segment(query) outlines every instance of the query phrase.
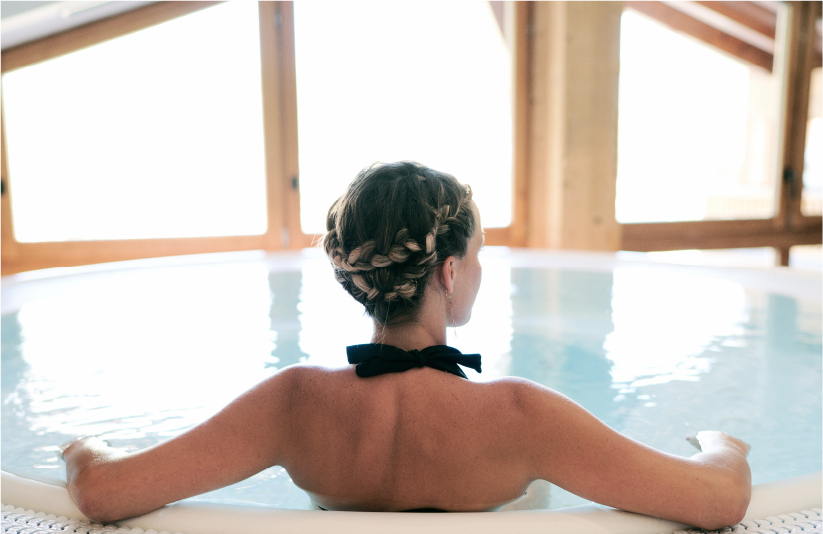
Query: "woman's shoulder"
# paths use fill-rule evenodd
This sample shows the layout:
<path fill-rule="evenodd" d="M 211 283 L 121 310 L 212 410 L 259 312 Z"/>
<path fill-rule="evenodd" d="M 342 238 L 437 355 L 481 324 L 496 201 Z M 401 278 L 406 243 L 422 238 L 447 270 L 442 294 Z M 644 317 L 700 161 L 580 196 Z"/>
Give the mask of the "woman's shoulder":
<path fill-rule="evenodd" d="M 351 379 L 354 374 L 352 367 L 347 365 L 336 367 L 305 363 L 300 363 L 285 367 L 276 372 L 271 378 L 275 378 L 284 383 L 315 383 L 319 384 L 331 382 L 337 380 Z"/>
<path fill-rule="evenodd" d="M 333 387 L 335 383 L 341 383 L 346 380 L 349 375 L 355 375 L 349 367 L 331 367 L 301 363 L 285 367 L 277 371 L 257 386 L 282 395 L 299 397 L 306 394 L 311 394 L 313 390 L 327 390 Z"/>
<path fill-rule="evenodd" d="M 531 416 L 537 412 L 546 413 L 547 410 L 565 410 L 577 405 L 571 399 L 552 389 L 527 379 L 519 377 L 509 376 L 483 383 L 488 387 L 490 392 L 498 401 L 506 403 L 507 409 L 516 410 L 527 416 Z"/>
<path fill-rule="evenodd" d="M 487 386 L 491 389 L 498 390 L 512 395 L 523 396 L 527 396 L 540 395 L 550 393 L 554 391 L 528 379 L 514 376 L 507 376 L 485 382 L 480 382 L 477 384 L 482 384 Z"/>

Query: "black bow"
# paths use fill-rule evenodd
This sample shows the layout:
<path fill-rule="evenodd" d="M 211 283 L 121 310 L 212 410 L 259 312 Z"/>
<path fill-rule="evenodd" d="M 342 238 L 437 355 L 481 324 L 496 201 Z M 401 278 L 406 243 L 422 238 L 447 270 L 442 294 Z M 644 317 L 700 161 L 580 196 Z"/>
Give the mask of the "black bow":
<path fill-rule="evenodd" d="M 392 372 L 400 372 L 419 367 L 430 367 L 465 378 L 468 378 L 458 364 L 481 372 L 481 356 L 477 354 L 464 355 L 457 349 L 443 345 L 438 345 L 419 350 L 404 351 L 391 345 L 375 344 L 362 344 L 347 347 L 348 363 L 356 365 L 356 374 L 364 378 Z"/>

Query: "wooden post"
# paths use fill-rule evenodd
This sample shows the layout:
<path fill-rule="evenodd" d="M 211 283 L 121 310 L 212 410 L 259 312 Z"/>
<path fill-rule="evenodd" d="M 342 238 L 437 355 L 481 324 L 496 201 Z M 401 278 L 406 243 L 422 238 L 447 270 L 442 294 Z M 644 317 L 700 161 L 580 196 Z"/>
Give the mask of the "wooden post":
<path fill-rule="evenodd" d="M 623 2 L 535 2 L 532 6 L 532 51 L 529 171 L 529 224 L 527 242 L 529 246 L 562 249 L 617 251 L 620 244 L 620 226 L 615 219 L 615 200 L 620 23 Z"/>
<path fill-rule="evenodd" d="M 300 208 L 298 138 L 296 68 L 294 25 L 294 11 L 293 2 L 283 1 L 276 2 L 277 34 L 276 53 L 278 57 L 278 69 L 280 125 L 282 147 L 281 162 L 282 181 L 279 185 L 279 191 L 283 212 L 284 235 L 289 236 L 279 244 L 281 248 L 299 249 L 312 246 L 315 240 L 320 237 L 304 234 L 301 227 Z"/>
<path fill-rule="evenodd" d="M 0 180 L 2 180 L 2 197 L 0 200 L 0 226 L 1 238 L 0 245 L 2 252 L 2 262 L 14 261 L 18 261 L 20 254 L 19 247 L 14 237 L 13 220 L 11 211 L 10 190 L 10 184 L 8 180 L 8 166 L 5 143 L 5 132 L 4 115 L 0 117 L 0 153 L 2 160 L 0 163 Z M 2 109 L 2 98 L 0 98 L 0 109 Z"/>
<path fill-rule="evenodd" d="M 782 127 L 781 152 L 782 158 L 780 188 L 776 215 L 773 222 L 780 230 L 789 231 L 802 224 L 801 201 L 805 152 L 805 142 L 808 114 L 810 75 L 813 61 L 816 14 L 816 2 L 792 2 L 787 4 L 788 14 L 788 26 L 785 41 L 785 62 L 782 73 L 783 96 L 782 103 Z M 778 249 L 778 264 L 784 266 L 789 264 L 789 249 Z"/>

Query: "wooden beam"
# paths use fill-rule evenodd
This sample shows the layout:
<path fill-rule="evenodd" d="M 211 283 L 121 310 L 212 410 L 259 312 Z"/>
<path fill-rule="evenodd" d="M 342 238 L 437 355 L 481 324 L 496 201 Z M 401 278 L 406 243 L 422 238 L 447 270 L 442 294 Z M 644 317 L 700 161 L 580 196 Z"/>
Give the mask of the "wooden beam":
<path fill-rule="evenodd" d="M 712 249 L 766 247 L 784 247 L 819 244 L 823 243 L 823 220 L 819 217 L 807 217 L 804 225 L 793 230 L 783 230 L 775 227 L 771 219 L 650 223 L 623 224 L 621 250 L 640 251 L 646 252 L 652 251 L 692 249 Z"/>
<path fill-rule="evenodd" d="M 772 39 L 775 38 L 777 16 L 775 12 L 753 2 L 741 1 L 698 1 L 698 3 L 761 34 Z"/>
<path fill-rule="evenodd" d="M 623 7 L 620 2 L 536 2 L 532 4 L 531 101 L 528 174 L 529 210 L 528 247 L 588 250 L 618 250 L 620 228 L 614 218 L 617 146 L 617 104 L 619 65 L 620 19 Z"/>
<path fill-rule="evenodd" d="M 713 27 L 661 2 L 655 1 L 637 1 L 633 0 L 625 2 L 626 6 L 658 21 L 672 29 L 692 36 L 745 62 L 771 71 L 773 67 L 773 54 L 769 53 Z"/>
<path fill-rule="evenodd" d="M 274 20 L 277 33 L 276 52 L 278 56 L 279 71 L 278 75 L 280 115 L 281 119 L 278 125 L 282 138 L 282 150 L 280 158 L 281 171 L 283 180 L 278 190 L 284 210 L 284 232 L 288 237 L 287 242 L 281 243 L 281 248 L 303 248 L 311 246 L 318 236 L 303 234 L 301 225 L 300 206 L 297 99 L 296 68 L 294 25 L 294 10 L 292 1 L 275 2 L 276 11 Z"/>
<path fill-rule="evenodd" d="M 287 194 L 293 178 L 297 178 L 296 173 L 290 177 L 287 161 L 287 133 L 284 127 L 287 121 L 286 112 L 284 108 L 284 94 L 287 83 L 284 71 L 283 56 L 279 51 L 282 39 L 283 7 L 281 2 L 259 2 L 259 13 L 261 58 L 261 76 L 263 103 L 263 118 L 265 137 L 267 222 L 268 227 L 264 248 L 270 250 L 288 247 L 290 239 L 287 216 L 289 199 Z"/>
<path fill-rule="evenodd" d="M 19 248 L 14 238 L 13 221 L 11 203 L 11 185 L 8 179 L 8 163 L 6 153 L 5 112 L 0 115 L 0 153 L 2 161 L 0 161 L 0 180 L 2 180 L 2 198 L 0 202 L 0 229 L 1 233 L 0 250 L 4 263 L 7 259 L 15 259 L 19 257 Z M 2 109 L 3 103 L 0 96 L 0 109 Z"/>
<path fill-rule="evenodd" d="M 814 17 L 816 21 L 814 26 L 815 30 L 813 35 L 814 43 L 813 61 L 812 66 L 815 67 L 823 67 L 823 26 L 821 26 L 820 22 L 823 15 L 823 1 L 815 1 L 817 2 L 812 2 L 813 6 Z"/>
<path fill-rule="evenodd" d="M 526 247 L 547 247 L 549 242 L 548 192 L 549 144 L 549 96 L 550 87 L 549 66 L 553 59 L 549 57 L 548 37 L 555 28 L 549 27 L 548 9 L 541 3 L 534 3 L 529 6 L 529 54 L 528 123 L 526 175 L 526 189 L 528 193 L 527 211 L 529 216 L 526 234 Z"/>
<path fill-rule="evenodd" d="M 221 2 L 187 1 L 172 1 L 170 2 L 159 2 L 118 15 L 97 21 L 31 42 L 19 46 L 2 52 L 2 73 L 72 52 L 194 12 L 217 4 Z"/>
<path fill-rule="evenodd" d="M 526 246 L 528 229 L 531 219 L 529 207 L 529 170 L 530 148 L 529 138 L 530 124 L 530 66 L 532 62 L 529 30 L 533 2 L 517 1 L 514 5 L 514 34 L 512 54 L 513 62 L 513 111 L 512 138 L 513 148 L 512 176 L 513 186 L 512 221 L 505 235 L 506 241 L 499 244 L 520 247 Z"/>
<path fill-rule="evenodd" d="M 781 165 L 782 176 L 777 213 L 773 222 L 777 228 L 790 229 L 802 223 L 801 204 L 802 180 L 805 163 L 805 147 L 808 113 L 810 82 L 814 46 L 815 20 L 814 2 L 794 2 L 789 4 L 788 27 L 786 39 L 786 58 L 783 76 L 784 98 L 781 107 L 782 132 L 781 147 L 782 160 Z"/>
<path fill-rule="evenodd" d="M 787 246 L 782 247 L 776 247 L 777 257 L 777 264 L 781 266 L 788 267 L 790 260 L 790 251 L 791 247 Z"/>
<path fill-rule="evenodd" d="M 12 257 L 8 256 L 4 245 L 2 264 L 2 275 L 44 268 L 85 265 L 99 263 L 167 256 L 173 256 L 206 253 L 264 249 L 262 236 L 226 236 L 220 237 L 91 241 L 28 243 L 17 243 L 16 247 L 19 253 Z"/>

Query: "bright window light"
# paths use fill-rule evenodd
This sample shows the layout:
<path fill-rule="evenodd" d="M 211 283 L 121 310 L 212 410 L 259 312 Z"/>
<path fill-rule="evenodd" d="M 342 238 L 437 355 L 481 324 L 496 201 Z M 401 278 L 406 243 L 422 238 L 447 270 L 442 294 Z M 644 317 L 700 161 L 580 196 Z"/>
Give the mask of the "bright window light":
<path fill-rule="evenodd" d="M 181 237 L 261 234 L 266 231 L 265 174 L 258 9 L 256 2 L 229 2 L 5 74 L 3 78 L 4 111 L 16 239 L 22 242 Z"/>
<path fill-rule="evenodd" d="M 511 219 L 512 116 L 511 77 L 511 51 L 489 2 L 298 2 L 294 3 L 301 186 L 301 223 L 305 233 L 323 233 L 327 209 L 361 168 L 378 161 L 414 160 L 452 175 L 472 187 L 486 227 L 509 226 Z"/>
<path fill-rule="evenodd" d="M 681 35 L 640 14 L 627 10 L 622 17 L 621 31 L 616 218 L 622 223 L 750 218 L 768 218 L 774 216 L 779 80 L 761 67 L 751 67 L 695 39 Z"/>

